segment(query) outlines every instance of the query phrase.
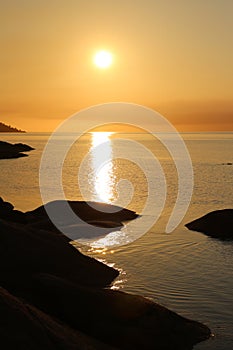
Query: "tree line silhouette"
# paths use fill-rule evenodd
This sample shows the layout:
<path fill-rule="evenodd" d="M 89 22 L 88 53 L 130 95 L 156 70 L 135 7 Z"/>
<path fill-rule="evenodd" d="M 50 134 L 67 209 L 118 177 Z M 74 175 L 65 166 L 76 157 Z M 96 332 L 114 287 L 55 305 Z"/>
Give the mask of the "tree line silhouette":
<path fill-rule="evenodd" d="M 9 125 L 3 124 L 5 123 L 0 122 L 0 132 L 26 132 L 20 129 L 18 129 Z"/>

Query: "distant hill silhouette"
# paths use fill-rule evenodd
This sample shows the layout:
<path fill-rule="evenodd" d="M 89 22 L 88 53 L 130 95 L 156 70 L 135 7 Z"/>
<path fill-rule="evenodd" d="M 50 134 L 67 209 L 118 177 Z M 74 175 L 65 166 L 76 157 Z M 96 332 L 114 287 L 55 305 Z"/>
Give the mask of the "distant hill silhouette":
<path fill-rule="evenodd" d="M 0 122 L 0 132 L 20 132 L 24 133 L 25 131 L 12 127 L 9 125 L 3 124 L 5 123 Z"/>

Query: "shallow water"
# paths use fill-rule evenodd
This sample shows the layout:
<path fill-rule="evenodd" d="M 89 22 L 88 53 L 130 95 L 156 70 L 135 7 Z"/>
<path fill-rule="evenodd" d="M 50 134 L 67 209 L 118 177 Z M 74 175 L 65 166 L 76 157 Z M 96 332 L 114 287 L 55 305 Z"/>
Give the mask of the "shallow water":
<path fill-rule="evenodd" d="M 119 135 L 141 143 L 151 151 L 161 164 L 167 180 L 167 196 L 165 206 L 160 219 L 147 233 L 131 244 L 107 250 L 87 247 L 80 247 L 83 251 L 120 269 L 122 273 L 113 287 L 122 288 L 126 291 L 146 296 L 185 316 L 206 323 L 215 335 L 212 339 L 197 345 L 194 349 L 229 350 L 233 348 L 233 311 L 233 242 L 223 242 L 186 229 L 183 224 L 212 210 L 232 207 L 233 187 L 233 166 L 225 164 L 233 161 L 233 133 L 199 134 L 187 134 L 183 136 L 191 156 L 194 172 L 194 190 L 189 209 L 180 225 L 170 234 L 163 233 L 177 197 L 177 172 L 173 160 L 162 144 L 157 141 L 151 136 L 142 134 Z M 16 209 L 30 210 L 41 204 L 39 185 L 39 170 L 40 158 L 49 134 L 3 134 L 0 139 L 12 142 L 24 142 L 36 148 L 28 157 L 13 160 L 1 160 L 0 185 L 0 193 L 3 198 L 15 204 Z M 130 187 L 124 187 L 119 199 L 120 203 L 127 204 L 129 208 L 141 213 L 146 201 L 148 190 L 145 176 L 138 166 L 129 162 L 129 154 L 122 148 L 123 157 L 116 159 L 96 176 L 93 170 L 97 169 L 96 155 L 89 154 L 83 169 L 83 178 L 85 185 L 85 200 L 105 200 L 112 203 L 120 192 L 116 185 L 120 178 L 127 178 L 134 186 L 134 194 L 129 202 Z M 82 199 L 77 177 L 81 162 L 90 148 L 101 143 L 100 135 L 85 135 L 73 146 L 64 163 L 63 170 L 63 186 L 66 197 L 70 199 Z M 105 149 L 109 157 L 114 157 L 114 151 L 117 155 L 120 149 L 114 150 L 114 140 L 118 135 L 102 135 L 102 141 L 107 141 Z M 52 172 L 46 183 L 46 190 L 53 198 L 54 192 L 54 177 Z M 160 178 L 150 174 L 149 179 L 156 190 L 160 185 Z M 145 214 L 148 220 L 154 215 L 154 207 L 149 207 Z M 161 193 L 157 192 L 156 204 L 160 199 Z M 142 227 L 135 225 L 133 234 Z M 58 148 L 62 141 L 62 135 L 58 143 Z"/>

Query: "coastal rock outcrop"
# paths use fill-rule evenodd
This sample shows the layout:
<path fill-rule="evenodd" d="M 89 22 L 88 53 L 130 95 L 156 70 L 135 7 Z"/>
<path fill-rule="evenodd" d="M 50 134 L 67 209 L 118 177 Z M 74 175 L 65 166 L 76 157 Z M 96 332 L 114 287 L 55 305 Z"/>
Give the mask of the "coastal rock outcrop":
<path fill-rule="evenodd" d="M 0 196 L 0 218 L 10 222 L 17 222 L 26 224 L 32 228 L 50 231 L 59 232 L 55 226 L 52 223 L 44 207 L 50 207 L 50 209 L 56 211 L 59 217 L 63 215 L 63 207 L 64 203 L 67 203 L 73 211 L 82 221 L 82 223 L 78 229 L 84 230 L 89 226 L 84 223 L 98 227 L 106 228 L 106 232 L 110 232 L 117 228 L 121 228 L 125 222 L 136 219 L 139 215 L 133 211 L 114 205 L 103 203 L 79 201 L 64 201 L 60 200 L 47 203 L 45 206 L 41 206 L 31 211 L 25 213 L 14 209 L 14 207 L 11 203 L 4 201 Z M 64 225 L 68 225 L 73 224 L 64 216 Z"/>
<path fill-rule="evenodd" d="M 27 223 L 27 220 L 23 212 L 19 211 L 14 209 L 14 207 L 11 203 L 4 201 L 0 196 L 0 219 L 3 219 L 10 222 Z"/>
<path fill-rule="evenodd" d="M 30 276 L 39 273 L 48 273 L 72 281 L 81 285 L 86 285 L 96 287 L 105 287 L 111 283 L 118 275 L 118 271 L 90 257 L 81 254 L 75 247 L 68 243 L 67 237 L 61 234 L 42 230 L 37 230 L 26 227 L 21 224 L 11 223 L 1 220 L 0 221 L 0 281 L 2 281 L 2 286 L 8 286 L 19 283 L 26 279 Z"/>
<path fill-rule="evenodd" d="M 113 231 L 120 230 L 125 222 L 136 219 L 138 216 L 135 212 L 121 207 L 104 203 L 100 203 L 87 201 L 70 201 L 58 200 L 47 203 L 45 206 L 41 206 L 32 211 L 25 213 L 25 217 L 29 224 L 33 223 L 33 228 L 41 228 L 49 230 L 57 231 L 57 228 L 53 224 L 48 216 L 46 209 L 52 212 L 65 230 L 68 237 L 73 240 L 78 239 L 98 239 Z M 65 205 L 68 205 L 73 213 L 75 214 L 73 219 L 66 215 L 66 210 Z"/>
<path fill-rule="evenodd" d="M 197 322 L 186 319 L 167 309 L 149 300 L 142 297 L 108 289 L 96 289 L 72 283 L 66 280 L 47 274 L 39 274 L 34 276 L 29 281 L 21 283 L 16 292 L 19 297 L 27 300 L 38 308 L 52 317 L 59 320 L 73 329 L 80 331 L 101 342 L 109 344 L 118 349 L 130 350 L 153 349 L 176 350 L 191 349 L 194 344 L 208 338 L 210 334 L 209 328 Z"/>
<path fill-rule="evenodd" d="M 98 223 L 99 222 L 106 222 L 113 223 L 109 225 L 111 226 L 115 223 L 116 226 L 120 225 L 124 222 L 136 219 L 139 216 L 135 212 L 121 207 L 104 203 L 93 202 L 89 201 L 66 201 L 75 214 L 79 216 L 79 218 L 86 222 Z M 45 206 L 41 206 L 32 211 L 27 212 L 26 215 L 30 221 L 30 217 L 38 218 L 40 220 L 47 218 L 46 207 L 61 212 L 65 201 L 61 200 L 58 200 L 47 203 Z"/>
<path fill-rule="evenodd" d="M 217 210 L 209 213 L 191 222 L 184 225 L 190 230 L 201 232 L 212 237 L 223 239 L 233 239 L 233 209 L 225 209 L 221 210 Z"/>
<path fill-rule="evenodd" d="M 34 211 L 22 214 L 26 217 L 25 222 L 10 221 L 10 213 L 14 211 L 11 204 L 2 201 L 0 207 L 8 214 L 7 219 L 0 219 L 0 287 L 0 306 L 1 310 L 0 319 L 9 321 L 0 323 L 1 345 L 4 344 L 4 350 L 13 349 L 66 349 L 75 349 L 90 350 L 94 349 L 151 350 L 155 349 L 166 350 L 191 350 L 194 344 L 206 339 L 210 336 L 210 329 L 201 323 L 184 318 L 169 310 L 143 297 L 109 289 L 110 285 L 119 274 L 117 270 L 81 253 L 69 243 L 69 239 L 60 232 L 45 230 L 31 225 L 29 221 L 38 218 L 38 223 L 45 214 L 44 208 L 40 207 Z M 106 213 L 98 214 L 102 204 L 96 203 L 92 209 L 83 202 L 72 202 L 73 208 L 88 221 L 106 222 L 107 218 L 115 224 L 138 217 L 136 213 L 121 208 L 121 214 L 114 211 Z"/>
<path fill-rule="evenodd" d="M 25 144 L 19 143 L 15 144 L 11 144 L 7 142 L 3 141 L 0 141 L 0 159 L 8 159 L 24 157 L 29 156 L 26 154 L 21 152 L 28 152 L 32 150 L 34 150 L 35 149 L 30 146 Z"/>
<path fill-rule="evenodd" d="M 0 328 L 1 348 L 5 350 L 21 349 L 34 350 L 101 350 L 113 350 L 115 349 L 86 335 L 77 330 L 74 330 L 33 306 L 26 302 L 10 294 L 7 290 L 0 288 L 0 308 L 1 312 L 0 317 L 5 322 L 1 322 Z"/>
<path fill-rule="evenodd" d="M 136 219 L 139 215 L 133 211 L 117 206 L 104 203 L 77 201 L 65 201 L 59 200 L 48 203 L 44 206 L 41 206 L 31 211 L 25 213 L 14 209 L 14 206 L 10 203 L 4 201 L 0 196 L 0 218 L 1 218 L 10 222 L 24 223 L 29 228 L 51 231 L 59 233 L 58 229 L 52 223 L 47 213 L 45 208 L 48 207 L 57 214 L 57 218 L 62 222 L 64 227 L 72 226 L 76 224 L 74 228 L 76 232 L 80 231 L 83 236 L 88 236 L 90 227 L 96 228 L 96 230 L 92 230 L 91 234 L 93 235 L 93 232 L 97 232 L 97 227 L 103 230 L 98 229 L 98 233 L 104 235 L 121 228 L 125 222 Z M 69 218 L 66 217 L 64 208 L 64 204 L 68 204 L 79 220 L 79 224 L 71 222 Z"/>

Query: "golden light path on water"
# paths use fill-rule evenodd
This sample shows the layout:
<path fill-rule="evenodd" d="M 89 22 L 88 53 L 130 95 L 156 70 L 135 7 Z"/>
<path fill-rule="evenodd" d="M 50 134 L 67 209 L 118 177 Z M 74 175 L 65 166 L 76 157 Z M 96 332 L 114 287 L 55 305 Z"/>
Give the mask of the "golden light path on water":
<path fill-rule="evenodd" d="M 104 202 L 110 204 L 114 204 L 114 201 L 117 200 L 117 194 L 115 190 L 116 180 L 116 176 L 114 172 L 113 155 L 111 136 L 115 132 L 91 132 L 91 147 L 90 152 L 91 156 L 92 178 L 92 182 L 94 197 L 94 201 Z M 106 247 L 110 248 L 118 244 L 124 234 L 122 231 L 113 231 L 108 234 L 104 237 L 92 243 L 91 247 L 95 249 L 100 249 L 102 252 L 102 254 L 105 254 Z M 97 147 L 104 143 L 104 147 L 99 148 Z M 106 159 L 108 160 L 106 163 Z"/>
<path fill-rule="evenodd" d="M 91 135 L 91 163 L 93 175 L 93 180 L 95 199 L 97 201 L 108 203 L 113 203 L 114 199 L 114 182 L 115 178 L 114 173 L 112 158 L 113 157 L 112 150 L 112 145 L 110 137 L 113 133 L 111 132 L 92 132 Z M 103 159 L 110 159 L 107 163 L 101 165 Z M 97 147 L 102 144 L 104 143 L 104 147 L 100 149 Z"/>

